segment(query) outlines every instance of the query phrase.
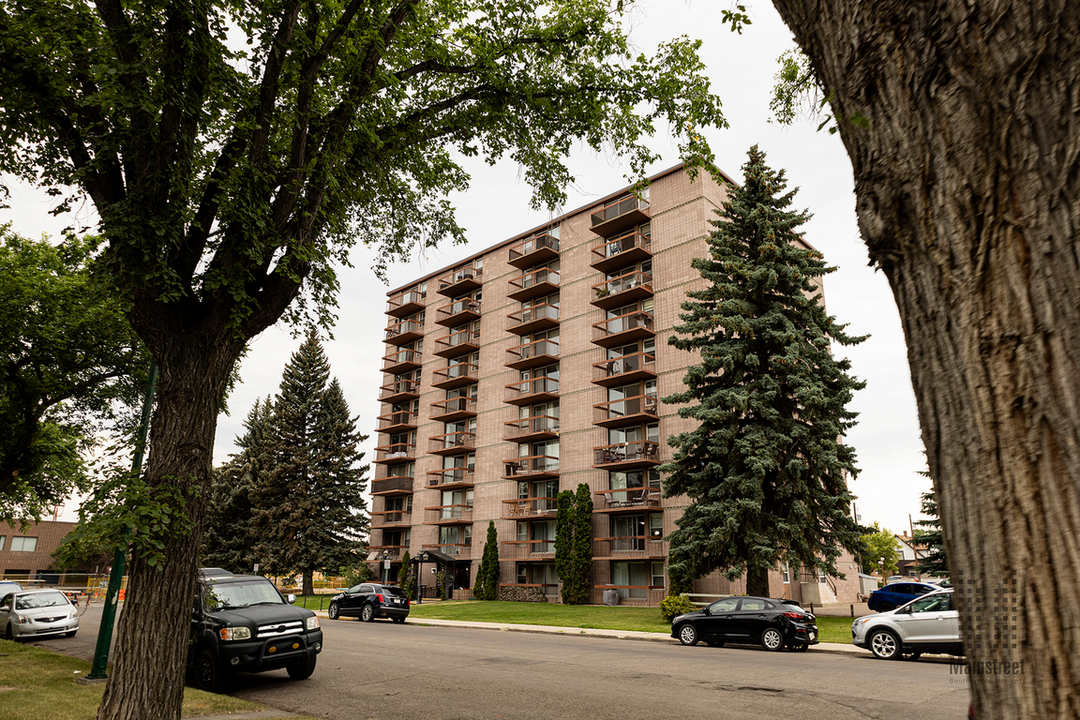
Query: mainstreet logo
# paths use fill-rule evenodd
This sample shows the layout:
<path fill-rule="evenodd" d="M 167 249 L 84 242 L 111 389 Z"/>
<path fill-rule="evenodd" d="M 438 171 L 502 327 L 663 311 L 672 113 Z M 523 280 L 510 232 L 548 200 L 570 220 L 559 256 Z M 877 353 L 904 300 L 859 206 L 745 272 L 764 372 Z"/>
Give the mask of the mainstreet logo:
<path fill-rule="evenodd" d="M 958 674 L 963 675 L 1025 675 L 1025 660 L 1012 662 L 992 661 L 966 663 L 962 662 L 950 662 L 950 675 Z"/>

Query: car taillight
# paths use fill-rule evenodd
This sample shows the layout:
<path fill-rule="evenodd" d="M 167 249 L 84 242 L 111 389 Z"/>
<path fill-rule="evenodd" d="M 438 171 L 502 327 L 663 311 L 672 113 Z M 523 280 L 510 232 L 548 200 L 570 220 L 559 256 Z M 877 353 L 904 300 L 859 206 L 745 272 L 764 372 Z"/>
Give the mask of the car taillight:
<path fill-rule="evenodd" d="M 805 619 L 805 616 L 799 613 L 791 612 L 785 612 L 782 614 L 786 617 L 796 620 L 801 620 Z"/>
<path fill-rule="evenodd" d="M 376 598 L 379 603 L 383 603 L 384 599 L 382 594 L 378 594 L 377 593 Z"/>

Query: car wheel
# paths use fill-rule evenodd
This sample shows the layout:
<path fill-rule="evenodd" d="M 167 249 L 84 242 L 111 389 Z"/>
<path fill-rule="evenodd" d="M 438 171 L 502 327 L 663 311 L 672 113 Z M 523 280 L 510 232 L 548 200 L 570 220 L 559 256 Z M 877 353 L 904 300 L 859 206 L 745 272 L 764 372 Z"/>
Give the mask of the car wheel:
<path fill-rule="evenodd" d="M 679 641 L 684 645 L 691 646 L 696 645 L 699 639 L 698 633 L 695 627 L 691 624 L 687 623 L 687 624 L 682 625 L 678 632 Z"/>
<path fill-rule="evenodd" d="M 329 619 L 333 620 L 337 620 L 339 617 L 339 608 L 337 603 L 331 603 L 328 609 L 328 613 Z"/>
<path fill-rule="evenodd" d="M 880 630 L 873 633 L 868 640 L 868 644 L 873 654 L 880 659 L 893 660 L 901 658 L 901 648 L 899 640 L 893 633 L 886 630 Z"/>
<path fill-rule="evenodd" d="M 10 622 L 5 626 L 4 639 L 7 640 L 14 641 L 15 639 Z"/>
<path fill-rule="evenodd" d="M 370 622 L 374 620 L 375 614 L 373 606 L 369 604 L 365 604 L 362 609 L 360 619 L 365 622 Z"/>
<path fill-rule="evenodd" d="M 195 668 L 195 682 L 198 689 L 213 693 L 221 693 L 224 689 L 224 677 L 215 654 L 209 650 L 203 650 L 198 657 Z"/>
<path fill-rule="evenodd" d="M 783 649 L 784 645 L 784 640 L 780 631 L 775 628 L 766 628 L 762 633 L 760 642 L 764 648 L 770 651 L 778 651 Z"/>
<path fill-rule="evenodd" d="M 877 611 L 880 612 L 887 612 L 893 610 L 894 606 L 890 603 L 884 602 L 878 606 Z"/>
<path fill-rule="evenodd" d="M 406 619 L 407 618 L 401 617 L 394 617 L 393 620 L 396 623 L 404 623 Z"/>
<path fill-rule="evenodd" d="M 309 678 L 313 673 L 316 666 L 317 656 L 313 654 L 306 660 L 291 664 L 285 667 L 291 679 L 296 680 L 301 680 Z"/>

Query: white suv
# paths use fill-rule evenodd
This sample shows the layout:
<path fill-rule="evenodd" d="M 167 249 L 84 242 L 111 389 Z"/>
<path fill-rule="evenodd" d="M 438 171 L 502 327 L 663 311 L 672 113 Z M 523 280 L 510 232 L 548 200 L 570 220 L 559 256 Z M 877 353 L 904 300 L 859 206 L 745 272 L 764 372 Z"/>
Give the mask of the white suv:
<path fill-rule="evenodd" d="M 906 654 L 910 659 L 918 659 L 922 653 L 941 653 L 962 656 L 964 652 L 959 622 L 959 612 L 954 606 L 953 589 L 944 589 L 921 596 L 895 610 L 857 618 L 852 625 L 852 641 L 854 645 L 868 649 L 877 657 L 883 659 L 899 659 Z"/>

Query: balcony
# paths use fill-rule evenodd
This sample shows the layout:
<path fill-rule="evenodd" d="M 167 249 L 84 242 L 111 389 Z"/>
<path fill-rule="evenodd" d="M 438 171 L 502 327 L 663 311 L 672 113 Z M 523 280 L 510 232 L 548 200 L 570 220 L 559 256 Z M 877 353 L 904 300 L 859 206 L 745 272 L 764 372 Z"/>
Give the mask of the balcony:
<path fill-rule="evenodd" d="M 395 375 L 414 370 L 420 368 L 422 364 L 422 353 L 412 349 L 402 349 L 391 353 L 383 357 L 384 364 L 381 370 Z"/>
<path fill-rule="evenodd" d="M 638 352 L 618 357 L 599 363 L 593 364 L 593 383 L 606 387 L 617 387 L 656 378 L 657 374 L 655 368 L 655 353 Z"/>
<path fill-rule="evenodd" d="M 594 463 L 592 467 L 616 470 L 654 466 L 659 464 L 658 452 L 659 444 L 653 441 L 643 441 L 639 440 L 624 443 L 597 447 L 594 448 Z"/>
<path fill-rule="evenodd" d="M 454 455 L 475 452 L 476 446 L 476 435 L 472 432 L 459 431 L 435 436 L 429 438 L 429 454 L 444 455 Z"/>
<path fill-rule="evenodd" d="M 419 389 L 420 383 L 413 380 L 398 380 L 380 387 L 380 394 L 378 399 L 383 402 L 395 403 L 408 401 L 419 397 Z"/>
<path fill-rule="evenodd" d="M 594 492 L 599 498 L 599 502 L 594 503 L 594 511 L 608 513 L 624 511 L 640 511 L 644 509 L 661 509 L 661 487 L 634 487 L 632 488 L 614 489 Z"/>
<path fill-rule="evenodd" d="M 593 286 L 594 298 L 591 304 L 604 309 L 612 309 L 628 305 L 654 296 L 651 274 L 638 271 L 633 271 L 617 277 L 597 284 Z"/>
<path fill-rule="evenodd" d="M 472 551 L 472 547 L 471 543 L 447 543 L 445 544 L 426 544 L 422 545 L 422 549 L 427 550 L 435 550 L 452 557 L 456 557 L 460 559 L 471 559 Z"/>
<path fill-rule="evenodd" d="M 402 432 L 417 428 L 417 413 L 409 411 L 395 411 L 390 413 L 378 416 L 377 421 L 377 432 L 395 433 Z"/>
<path fill-rule="evenodd" d="M 392 476 L 373 480 L 371 490 L 371 495 L 387 495 L 385 496 L 411 494 L 413 491 L 414 478 L 410 476 Z"/>
<path fill-rule="evenodd" d="M 592 252 L 591 266 L 600 272 L 609 273 L 652 258 L 651 245 L 651 238 L 633 230 L 617 237 L 602 241 L 593 247 Z"/>
<path fill-rule="evenodd" d="M 457 268 L 438 280 L 438 293 L 450 297 L 456 297 L 472 291 L 482 286 L 482 269 L 475 268 L 470 265 Z"/>
<path fill-rule="evenodd" d="M 387 306 L 386 314 L 396 317 L 406 317 L 422 310 L 425 306 L 426 292 L 421 292 L 413 290 L 400 293 L 389 298 Z"/>
<path fill-rule="evenodd" d="M 416 445 L 407 443 L 394 443 L 386 445 L 375 447 L 375 457 L 374 462 L 381 464 L 392 464 L 408 462 L 415 460 L 416 454 Z"/>
<path fill-rule="evenodd" d="M 554 540 L 518 540 L 514 541 L 500 541 L 499 546 L 499 560 L 522 560 L 526 559 L 541 560 L 553 559 L 555 554 L 554 545 Z"/>
<path fill-rule="evenodd" d="M 431 404 L 431 420 L 442 422 L 451 422 L 477 416 L 477 399 L 462 396 L 443 400 Z"/>
<path fill-rule="evenodd" d="M 658 402 L 656 396 L 642 395 L 594 405 L 594 415 L 593 424 L 608 428 L 640 425 L 656 419 L 658 415 Z"/>
<path fill-rule="evenodd" d="M 504 508 L 502 518 L 507 519 L 513 519 L 517 520 L 535 518 L 552 518 L 557 514 L 558 504 L 557 498 L 541 497 L 543 498 L 521 498 L 503 501 Z"/>
<path fill-rule="evenodd" d="M 440 325 L 450 327 L 464 324 L 480 318 L 481 312 L 481 302 L 470 298 L 463 298 L 436 309 L 435 323 Z"/>
<path fill-rule="evenodd" d="M 559 343 L 552 340 L 543 339 L 510 348 L 506 352 L 506 367 L 521 370 L 542 366 L 550 365 L 558 362 L 559 350 Z"/>
<path fill-rule="evenodd" d="M 631 195 L 625 195 L 620 198 L 610 202 L 590 215 L 591 227 L 592 231 L 604 237 L 609 237 L 614 234 L 649 221 L 650 217 L 650 204 L 648 200 Z"/>
<path fill-rule="evenodd" d="M 551 401 L 558 399 L 559 380 L 548 377 L 539 377 L 510 384 L 505 386 L 504 402 L 518 406 Z"/>
<path fill-rule="evenodd" d="M 559 323 L 559 308 L 555 305 L 543 303 L 507 315 L 508 321 L 507 330 L 518 335 L 526 335 L 557 327 Z"/>
<path fill-rule="evenodd" d="M 411 526 L 412 522 L 412 515 L 411 511 L 392 510 L 392 511 L 371 512 L 371 528 L 376 529 L 386 527 Z"/>
<path fill-rule="evenodd" d="M 560 276 L 559 272 L 546 268 L 542 268 L 524 274 L 509 281 L 507 297 L 516 301 L 524 301 L 552 294 L 559 291 Z"/>
<path fill-rule="evenodd" d="M 425 508 L 425 519 L 424 524 L 445 525 L 472 524 L 473 509 L 473 505 L 467 505 L 457 504 L 431 507 Z"/>
<path fill-rule="evenodd" d="M 401 561 L 404 552 L 409 548 L 399 545 L 369 545 L 367 561 L 374 562 L 383 560 L 382 553 L 384 552 L 388 553 L 388 557 L 384 558 L 393 561 Z"/>
<path fill-rule="evenodd" d="M 653 314 L 642 311 L 634 311 L 625 315 L 609 319 L 593 325 L 593 343 L 608 348 L 628 344 L 641 339 L 655 337 Z"/>
<path fill-rule="evenodd" d="M 559 257 L 559 240 L 545 231 L 531 236 L 510 248 L 508 262 L 511 266 L 521 269 L 525 269 L 543 263 L 549 262 Z"/>
<path fill-rule="evenodd" d="M 453 389 L 476 383 L 478 379 L 478 365 L 468 362 L 459 362 L 453 365 L 435 370 L 432 375 L 432 386 L 441 389 Z"/>
<path fill-rule="evenodd" d="M 627 559 L 662 559 L 667 557 L 667 544 L 660 539 L 647 536 L 629 536 L 621 537 L 593 538 L 593 558 L 618 560 Z"/>
<path fill-rule="evenodd" d="M 466 329 L 457 331 L 436 339 L 434 354 L 439 357 L 450 358 L 479 350 L 479 332 Z"/>
<path fill-rule="evenodd" d="M 400 345 L 423 338 L 423 328 L 422 324 L 414 320 L 405 320 L 389 325 L 385 330 L 385 342 L 395 345 Z"/>
<path fill-rule="evenodd" d="M 559 457 L 543 455 L 541 456 L 532 456 L 511 458 L 504 461 L 505 474 L 503 478 L 520 478 L 525 477 L 531 480 L 556 479 L 559 475 Z"/>
<path fill-rule="evenodd" d="M 427 487 L 432 488 L 437 487 L 441 489 L 468 488 L 474 486 L 474 478 L 475 472 L 473 467 L 455 467 L 434 471 L 428 471 Z"/>
<path fill-rule="evenodd" d="M 559 436 L 559 418 L 550 416 L 535 416 L 504 423 L 505 428 L 503 439 L 507 441 L 524 442 L 530 442 L 542 440 L 555 439 Z"/>

